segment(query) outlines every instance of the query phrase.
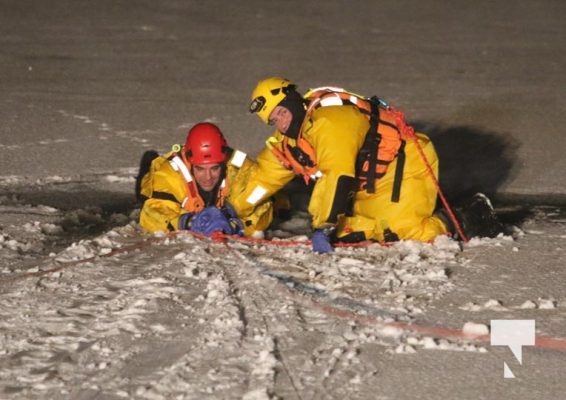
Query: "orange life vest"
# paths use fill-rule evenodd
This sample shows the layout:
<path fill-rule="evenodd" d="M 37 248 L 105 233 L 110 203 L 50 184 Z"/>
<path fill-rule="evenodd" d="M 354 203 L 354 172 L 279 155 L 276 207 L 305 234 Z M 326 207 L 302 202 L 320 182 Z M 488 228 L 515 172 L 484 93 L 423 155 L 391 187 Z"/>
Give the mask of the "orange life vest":
<path fill-rule="evenodd" d="M 289 144 L 289 137 L 285 136 L 281 142 L 281 150 L 275 145 L 279 141 L 273 137 L 268 138 L 266 142 L 267 145 L 285 168 L 292 170 L 295 174 L 304 176 L 303 177 L 307 185 L 310 179 L 315 180 L 322 177 L 322 173 L 318 168 L 316 162 L 316 154 L 311 144 L 302 137 L 300 132 L 295 145 Z"/>
<path fill-rule="evenodd" d="M 286 135 L 282 142 L 281 150 L 268 141 L 268 145 L 277 157 L 286 167 L 303 176 L 306 182 L 323 175 L 317 168 L 316 154 L 311 144 L 302 137 L 302 131 L 312 112 L 319 107 L 330 106 L 352 105 L 357 107 L 368 118 L 370 125 L 365 141 L 357 156 L 356 177 L 360 181 L 359 190 L 366 190 L 372 194 L 375 190 L 375 181 L 385 175 L 388 166 L 396 157 L 401 155 L 396 173 L 396 188 L 391 200 L 396 201 L 398 198 L 404 158 L 404 142 L 415 133 L 406 123 L 403 114 L 376 97 L 369 98 L 334 87 L 321 87 L 309 90 L 303 97 L 309 102 L 303 124 L 296 140 L 296 146 L 291 146 Z"/>

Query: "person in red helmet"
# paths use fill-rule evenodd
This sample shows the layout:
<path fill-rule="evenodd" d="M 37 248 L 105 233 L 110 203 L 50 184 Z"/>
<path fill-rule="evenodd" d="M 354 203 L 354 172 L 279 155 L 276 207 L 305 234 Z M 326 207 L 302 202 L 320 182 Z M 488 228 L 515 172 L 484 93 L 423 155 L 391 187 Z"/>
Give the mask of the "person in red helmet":
<path fill-rule="evenodd" d="M 247 215 L 245 220 L 240 219 L 237 212 L 230 203 L 231 196 L 244 190 L 246 181 L 256 164 L 242 152 L 229 147 L 223 134 L 215 124 L 204 122 L 195 125 L 189 131 L 184 146 L 174 145 L 172 151 L 162 156 L 153 151 L 148 151 L 143 156 L 136 184 L 136 194 L 142 205 L 139 221 L 142 228 L 149 232 L 164 231 L 189 230 L 208 236 L 214 232 L 260 237 L 272 220 L 272 205 L 270 200 L 260 203 L 251 214 Z"/>

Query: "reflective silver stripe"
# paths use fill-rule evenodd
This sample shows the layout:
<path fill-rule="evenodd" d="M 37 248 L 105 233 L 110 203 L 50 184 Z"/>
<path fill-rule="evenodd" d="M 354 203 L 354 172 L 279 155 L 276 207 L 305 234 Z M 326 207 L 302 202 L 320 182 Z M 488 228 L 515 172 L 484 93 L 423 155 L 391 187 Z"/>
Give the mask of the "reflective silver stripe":
<path fill-rule="evenodd" d="M 310 175 L 311 179 L 316 180 L 322 177 L 323 175 L 321 171 L 320 170 L 318 171 L 314 174 L 312 174 Z"/>
<path fill-rule="evenodd" d="M 266 189 L 260 186 L 257 186 L 246 200 L 247 203 L 254 205 L 261 200 L 266 193 L 268 193 Z"/>
<path fill-rule="evenodd" d="M 239 168 L 242 167 L 246 157 L 247 157 L 246 153 L 236 150 L 233 155 L 232 159 L 231 160 L 231 164 Z"/>
<path fill-rule="evenodd" d="M 187 167 L 180 157 L 176 156 L 170 161 L 170 163 L 174 170 L 178 171 L 180 170 L 184 177 L 187 182 L 192 182 L 193 180 L 191 175 Z"/>
<path fill-rule="evenodd" d="M 320 105 L 323 106 L 338 106 L 343 105 L 343 102 L 341 98 L 337 96 L 329 96 L 324 98 L 320 101 Z"/>
<path fill-rule="evenodd" d="M 324 90 L 336 92 L 345 92 L 345 89 L 339 87 L 329 86 L 321 86 L 323 87 L 319 87 L 312 89 L 310 89 L 308 93 L 312 93 L 320 90 Z"/>
<path fill-rule="evenodd" d="M 226 184 L 226 179 L 223 179 L 221 183 L 220 188 L 225 188 Z"/>

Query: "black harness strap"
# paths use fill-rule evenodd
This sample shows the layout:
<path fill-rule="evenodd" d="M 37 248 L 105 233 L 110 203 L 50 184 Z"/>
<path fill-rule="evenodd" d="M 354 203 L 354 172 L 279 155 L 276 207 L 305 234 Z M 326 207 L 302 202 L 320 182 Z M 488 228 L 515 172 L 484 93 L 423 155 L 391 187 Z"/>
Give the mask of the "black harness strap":
<path fill-rule="evenodd" d="M 370 118 L 370 126 L 365 138 L 370 137 L 368 151 L 369 149 L 368 171 L 366 187 L 366 191 L 369 193 L 375 193 L 376 168 L 377 164 L 379 144 L 381 140 L 381 137 L 378 133 L 378 126 L 380 122 L 378 103 L 370 102 L 372 110 Z"/>
<path fill-rule="evenodd" d="M 391 198 L 391 202 L 398 203 L 400 198 L 400 193 L 402 180 L 403 176 L 405 161 L 406 156 L 405 155 L 405 141 L 402 141 L 401 145 L 398 152 L 397 159 L 397 163 L 396 167 Z"/>
<path fill-rule="evenodd" d="M 175 202 L 180 204 L 180 203 L 174 195 L 170 193 L 157 191 L 152 193 L 152 198 L 163 200 L 167 200 Z"/>

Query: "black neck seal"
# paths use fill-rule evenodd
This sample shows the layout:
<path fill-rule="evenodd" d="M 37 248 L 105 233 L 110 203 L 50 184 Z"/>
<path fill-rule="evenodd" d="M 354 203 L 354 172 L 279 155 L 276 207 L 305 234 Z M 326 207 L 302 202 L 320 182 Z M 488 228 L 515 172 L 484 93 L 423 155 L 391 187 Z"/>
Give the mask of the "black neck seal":
<path fill-rule="evenodd" d="M 304 120 L 306 116 L 306 100 L 295 90 L 289 90 L 286 96 L 278 105 L 286 108 L 290 111 L 292 115 L 292 119 L 287 131 L 283 134 L 291 138 L 297 139 L 301 127 Z"/>

